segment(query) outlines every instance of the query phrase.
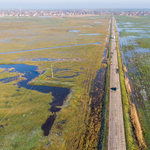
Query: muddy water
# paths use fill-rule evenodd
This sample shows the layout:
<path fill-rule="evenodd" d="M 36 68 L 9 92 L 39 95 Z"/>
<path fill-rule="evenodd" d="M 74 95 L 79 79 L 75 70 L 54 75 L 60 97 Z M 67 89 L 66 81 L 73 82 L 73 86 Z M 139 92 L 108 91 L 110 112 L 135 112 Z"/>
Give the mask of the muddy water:
<path fill-rule="evenodd" d="M 97 147 L 98 147 L 100 142 L 98 141 L 103 141 L 103 133 L 101 130 L 101 128 L 105 127 L 103 125 L 103 121 L 102 112 L 103 99 L 105 78 L 105 74 L 106 68 L 101 68 L 97 73 L 96 77 L 92 86 L 92 88 L 90 94 L 91 100 L 90 109 L 90 113 L 87 126 L 88 126 L 86 132 L 86 136 L 90 137 L 85 139 L 85 143 L 87 142 L 86 140 L 88 140 L 88 142 L 92 142 L 89 140 L 91 139 L 95 141 L 97 141 Z M 92 136 L 95 135 L 95 137 Z"/>
<path fill-rule="evenodd" d="M 94 82 L 93 90 L 90 94 L 91 99 L 92 97 L 91 108 L 91 114 L 96 113 L 94 109 L 97 107 L 98 109 L 100 106 L 100 99 L 101 99 L 103 94 L 104 84 L 105 74 L 106 68 L 101 68 L 97 73 L 97 75 Z"/>
<path fill-rule="evenodd" d="M 106 46 L 104 51 L 102 63 L 105 64 L 103 63 L 107 63 L 107 57 L 106 59 L 107 53 L 107 48 Z"/>
<path fill-rule="evenodd" d="M 19 88 L 23 87 L 30 90 L 35 90 L 39 92 L 46 93 L 47 93 L 51 92 L 53 97 L 53 102 L 48 104 L 52 107 L 48 110 L 50 111 L 55 114 L 51 116 L 49 116 L 49 117 L 46 121 L 41 127 L 44 132 L 44 136 L 46 136 L 48 135 L 51 128 L 56 118 L 56 112 L 58 112 L 62 109 L 61 108 L 57 108 L 57 106 L 62 106 L 63 104 L 63 102 L 66 98 L 70 91 L 71 90 L 67 88 L 55 87 L 34 85 L 29 85 L 28 82 L 35 78 L 39 76 L 41 74 L 37 71 L 38 69 L 38 67 L 37 66 L 22 64 L 15 64 L 11 65 L 0 65 L 0 68 L 5 68 L 5 71 L 7 71 L 11 68 L 15 68 L 8 72 L 18 72 L 24 74 L 23 77 L 27 79 L 25 80 L 19 81 L 17 84 Z M 6 83 L 11 82 L 18 79 L 18 76 L 14 77 L 6 78 L 0 80 L 0 82 Z M 17 92 L 21 92 L 20 91 L 18 88 Z"/>

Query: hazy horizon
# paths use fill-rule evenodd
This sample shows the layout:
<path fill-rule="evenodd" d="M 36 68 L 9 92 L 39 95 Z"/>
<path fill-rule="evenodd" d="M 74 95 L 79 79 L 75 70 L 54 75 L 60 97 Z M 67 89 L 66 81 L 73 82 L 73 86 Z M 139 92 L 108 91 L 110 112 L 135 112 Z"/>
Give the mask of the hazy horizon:
<path fill-rule="evenodd" d="M 71 0 L 73 1 L 65 0 L 54 0 L 56 1 L 48 0 L 42 0 L 44 1 L 38 0 L 22 0 L 21 2 L 18 0 L 5 0 L 5 2 L 4 2 L 1 0 L 0 1 L 0 9 L 19 9 L 20 7 L 23 9 L 149 9 L 150 2 L 146 1 L 148 0 L 143 0 L 142 2 L 139 0 L 135 1 L 135 0 L 131 2 L 130 0 L 122 0 L 124 1 L 115 0 L 112 2 L 111 0 L 103 1 L 97 0 L 93 0 L 92 2 L 89 0 Z"/>

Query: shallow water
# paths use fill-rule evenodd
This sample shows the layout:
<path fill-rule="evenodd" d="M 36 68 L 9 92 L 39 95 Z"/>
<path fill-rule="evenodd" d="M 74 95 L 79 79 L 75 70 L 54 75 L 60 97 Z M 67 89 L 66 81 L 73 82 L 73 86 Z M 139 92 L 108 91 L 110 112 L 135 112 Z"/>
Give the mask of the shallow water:
<path fill-rule="evenodd" d="M 63 104 L 63 102 L 69 93 L 71 89 L 58 87 L 54 87 L 39 85 L 29 85 L 28 82 L 35 78 L 39 76 L 41 74 L 37 71 L 38 69 L 38 67 L 37 66 L 22 64 L 13 64 L 11 65 L 0 65 L 0 68 L 4 68 L 8 71 L 10 67 L 11 68 L 15 68 L 8 72 L 16 72 L 22 73 L 25 75 L 21 76 L 26 78 L 26 80 L 19 81 L 17 84 L 19 89 L 20 88 L 23 87 L 30 90 L 35 90 L 39 92 L 46 93 L 47 93 L 51 92 L 53 97 L 53 101 L 54 102 L 50 103 L 51 107 L 49 110 L 53 113 L 55 113 L 61 110 L 61 108 L 55 108 L 58 106 L 62 106 Z M 44 132 L 44 135 L 47 136 L 48 136 L 50 130 L 56 118 L 57 117 L 53 115 L 51 116 L 50 116 L 42 126 L 43 127 L 41 127 Z M 17 80 L 18 77 L 11 77 L 7 79 L 5 78 L 6 79 L 1 79 L 1 82 L 5 83 L 7 83 L 8 79 L 10 83 L 11 81 L 16 80 Z M 20 92 L 20 90 L 17 90 L 17 92 Z"/>
<path fill-rule="evenodd" d="M 134 52 L 143 53 L 150 53 L 150 49 L 149 48 L 145 48 L 137 47 Z"/>
<path fill-rule="evenodd" d="M 133 44 L 135 46 L 135 50 L 133 51 L 131 51 L 129 50 L 124 53 L 122 53 L 122 54 L 124 61 L 124 62 L 128 63 L 127 62 L 126 58 L 131 58 L 136 56 L 133 54 L 138 53 L 149 53 L 150 51 L 149 49 L 138 47 L 138 43 L 135 43 L 135 42 L 138 38 L 149 37 L 150 37 L 150 36 L 146 30 L 143 29 L 145 28 L 140 28 L 130 27 L 126 28 L 128 27 L 122 27 L 118 26 L 120 25 L 120 23 L 116 23 L 118 34 L 124 30 L 127 32 L 134 32 L 139 33 L 139 36 L 127 36 L 121 37 L 119 36 L 120 45 L 121 47 L 124 46 L 128 46 Z M 130 24 L 134 25 L 134 23 L 133 23 L 126 22 L 122 24 L 128 24 L 132 25 Z"/>
<path fill-rule="evenodd" d="M 130 22 L 125 22 L 124 24 L 131 25 L 135 24 Z"/>
<path fill-rule="evenodd" d="M 77 33 L 82 31 L 79 30 L 69 30 L 69 32 Z"/>
<path fill-rule="evenodd" d="M 132 29 L 127 29 L 124 31 L 129 32 L 142 33 L 146 33 L 146 31 L 144 30 L 138 29 L 134 29 L 130 28 Z"/>
<path fill-rule="evenodd" d="M 38 67 L 37 66 L 22 64 L 11 64 L 13 65 L 9 64 L 11 65 L 0 65 L 0 68 L 5 68 L 7 69 L 12 68 L 16 68 L 10 71 L 11 72 L 18 72 L 24 74 L 22 77 L 26 78 L 26 80 L 19 81 L 17 84 L 19 89 L 20 88 L 23 87 L 30 90 L 35 90 L 39 92 L 46 93 L 52 92 L 52 96 L 54 96 L 54 99 L 60 99 L 60 100 L 64 98 L 65 98 L 65 96 L 69 93 L 69 89 L 65 88 L 56 87 L 44 86 L 30 85 L 27 83 L 40 75 L 41 74 L 37 71 L 38 69 Z"/>
<path fill-rule="evenodd" d="M 126 51 L 124 55 L 123 53 L 123 55 L 128 58 L 132 58 L 135 57 L 135 53 L 139 53 L 143 54 L 146 53 L 150 53 L 150 50 L 148 48 L 144 48 L 138 47 L 137 48 L 136 47 L 134 51 L 129 51 L 128 49 L 127 53 Z M 124 57 L 122 58 L 126 59 Z"/>

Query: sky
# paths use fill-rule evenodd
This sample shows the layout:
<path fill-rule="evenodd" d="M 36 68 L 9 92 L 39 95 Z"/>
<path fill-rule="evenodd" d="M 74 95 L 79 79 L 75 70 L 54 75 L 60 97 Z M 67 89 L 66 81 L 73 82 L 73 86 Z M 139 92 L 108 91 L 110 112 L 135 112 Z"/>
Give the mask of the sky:
<path fill-rule="evenodd" d="M 149 9 L 150 3 L 150 1 L 148 0 L 0 0 L 0 9 L 19 9 L 21 6 L 21 9 L 96 9 L 109 8 L 107 9 L 113 8 L 111 9 L 120 8 L 127 8 L 131 9 L 132 8 L 137 9 L 135 8 L 140 9 L 138 8 L 145 9 L 143 8 Z"/>

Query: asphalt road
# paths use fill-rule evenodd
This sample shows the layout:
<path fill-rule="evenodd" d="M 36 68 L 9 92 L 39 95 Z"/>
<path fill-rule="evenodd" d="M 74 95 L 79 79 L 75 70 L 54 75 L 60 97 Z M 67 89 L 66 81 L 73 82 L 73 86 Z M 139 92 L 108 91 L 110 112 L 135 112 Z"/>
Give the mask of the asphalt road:
<path fill-rule="evenodd" d="M 125 129 L 124 131 L 124 128 L 123 111 L 122 105 L 121 94 L 120 85 L 119 72 L 117 72 L 118 66 L 117 52 L 116 47 L 116 43 L 115 39 L 112 38 L 111 41 L 111 59 L 110 76 L 110 90 L 109 107 L 109 117 L 108 134 L 108 150 L 126 150 Z M 114 24 L 114 19 L 112 19 L 112 37 L 116 36 L 115 35 Z M 120 89 L 117 91 L 115 91 L 114 87 L 118 87 Z"/>

